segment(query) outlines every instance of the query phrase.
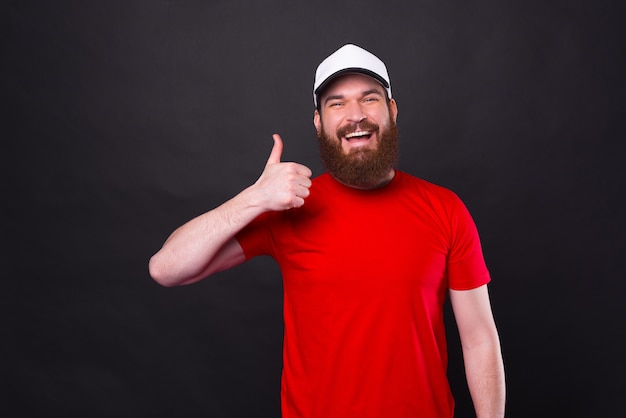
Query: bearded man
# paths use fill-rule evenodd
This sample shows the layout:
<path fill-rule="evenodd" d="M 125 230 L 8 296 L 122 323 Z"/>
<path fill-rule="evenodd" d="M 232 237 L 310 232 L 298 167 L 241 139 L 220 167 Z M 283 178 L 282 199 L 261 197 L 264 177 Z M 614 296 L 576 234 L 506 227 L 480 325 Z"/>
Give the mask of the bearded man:
<path fill-rule="evenodd" d="M 170 286 L 192 283 L 259 255 L 271 255 L 281 267 L 284 286 L 284 340 L 281 396 L 283 417 L 342 418 L 454 417 L 454 400 L 446 377 L 447 351 L 443 313 L 444 301 L 450 297 L 462 345 L 468 383 L 477 417 L 503 417 L 505 396 L 504 373 L 497 329 L 492 314 L 487 287 L 490 280 L 474 221 L 460 199 L 451 191 L 412 176 L 395 168 L 398 155 L 397 110 L 385 64 L 367 50 L 348 44 L 333 53 L 318 66 L 314 86 L 314 123 L 326 172 L 311 181 L 312 171 L 301 164 L 280 162 L 283 146 L 280 135 L 274 135 L 274 146 L 262 175 L 255 183 L 225 203 L 177 228 L 150 261 L 150 274 L 160 284 Z"/>

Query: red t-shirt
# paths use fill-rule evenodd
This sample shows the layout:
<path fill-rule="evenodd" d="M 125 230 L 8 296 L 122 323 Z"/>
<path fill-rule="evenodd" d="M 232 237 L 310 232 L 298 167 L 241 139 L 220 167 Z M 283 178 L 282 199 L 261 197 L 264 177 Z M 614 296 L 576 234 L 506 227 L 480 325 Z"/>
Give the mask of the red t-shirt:
<path fill-rule="evenodd" d="M 384 188 L 365 191 L 343 186 L 326 173 L 314 179 L 310 194 L 302 208 L 263 214 L 236 236 L 247 257 L 269 255 L 276 259 L 282 271 L 284 286 L 284 336 L 282 390 L 282 417 L 330 418 L 453 417 L 454 403 L 447 379 L 447 352 L 443 314 L 443 306 L 448 288 L 459 290 L 473 289 L 489 282 L 490 278 L 484 260 L 475 224 L 463 203 L 453 192 L 396 170 L 396 177 Z"/>

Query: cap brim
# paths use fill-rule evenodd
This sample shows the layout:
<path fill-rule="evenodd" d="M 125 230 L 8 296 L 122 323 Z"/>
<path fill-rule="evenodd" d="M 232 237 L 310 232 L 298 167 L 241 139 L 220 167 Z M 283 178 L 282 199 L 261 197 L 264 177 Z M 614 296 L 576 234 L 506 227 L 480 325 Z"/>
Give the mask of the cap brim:
<path fill-rule="evenodd" d="M 377 81 L 384 87 L 387 89 L 389 88 L 389 84 L 386 80 L 376 73 L 372 71 L 363 68 L 355 67 L 350 68 L 346 68 L 336 72 L 329 76 L 315 89 L 314 93 L 317 95 L 330 83 L 339 76 L 347 74 L 363 74 L 375 79 Z"/>

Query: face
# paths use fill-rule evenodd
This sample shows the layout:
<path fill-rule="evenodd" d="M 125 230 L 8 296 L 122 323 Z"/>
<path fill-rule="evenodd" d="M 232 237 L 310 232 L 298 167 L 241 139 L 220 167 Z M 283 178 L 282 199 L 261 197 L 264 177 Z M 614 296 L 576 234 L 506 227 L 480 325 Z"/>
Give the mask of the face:
<path fill-rule="evenodd" d="M 398 142 L 396 125 L 397 107 L 394 100 L 387 101 L 384 88 L 376 81 L 368 76 L 354 74 L 340 77 L 325 89 L 319 97 L 320 111 L 315 111 L 314 122 L 320 143 L 321 156 L 328 171 L 340 182 L 353 187 L 365 189 L 379 187 L 393 179 L 397 155 Z"/>

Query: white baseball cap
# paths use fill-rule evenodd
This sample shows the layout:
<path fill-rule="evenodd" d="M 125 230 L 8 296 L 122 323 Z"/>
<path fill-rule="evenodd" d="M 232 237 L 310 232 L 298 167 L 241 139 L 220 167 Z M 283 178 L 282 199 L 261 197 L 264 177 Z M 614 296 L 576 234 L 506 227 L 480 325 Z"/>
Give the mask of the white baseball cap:
<path fill-rule="evenodd" d="M 321 62 L 316 71 L 313 92 L 314 103 L 317 108 L 317 97 L 320 92 L 331 80 L 340 75 L 351 73 L 358 73 L 367 75 L 373 78 L 383 85 L 387 92 L 388 98 L 392 98 L 389 76 L 385 64 L 377 57 L 364 49 L 352 44 L 347 44 L 340 48 Z"/>

